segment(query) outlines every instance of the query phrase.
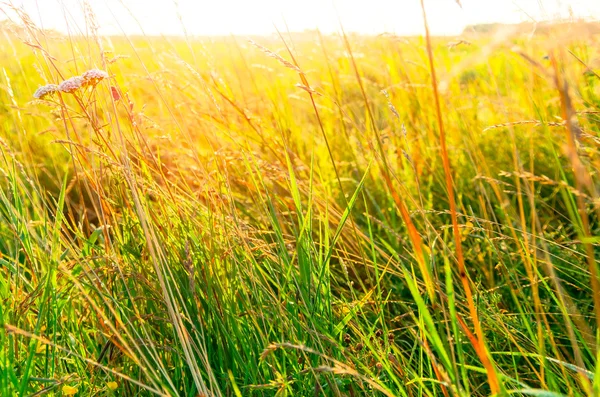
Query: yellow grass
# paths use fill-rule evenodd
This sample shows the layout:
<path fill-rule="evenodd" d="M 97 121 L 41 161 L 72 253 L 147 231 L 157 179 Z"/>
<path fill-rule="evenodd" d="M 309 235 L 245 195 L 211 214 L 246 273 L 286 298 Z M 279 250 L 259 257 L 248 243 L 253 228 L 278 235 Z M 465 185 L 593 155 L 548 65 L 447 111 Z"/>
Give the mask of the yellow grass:
<path fill-rule="evenodd" d="M 106 37 L 67 35 L 41 30 L 22 13 L 15 22 L 1 25 L 0 158 L 0 395 L 115 395 L 385 395 L 389 396 L 452 395 L 594 395 L 600 393 L 600 373 L 597 348 L 600 301 L 598 282 L 600 83 L 600 34 L 572 23 L 548 27 L 532 35 L 518 30 L 468 34 L 459 38 L 297 34 L 283 32 L 272 37 Z M 40 99 L 32 98 L 39 85 L 58 84 L 94 68 L 109 75 Z"/>

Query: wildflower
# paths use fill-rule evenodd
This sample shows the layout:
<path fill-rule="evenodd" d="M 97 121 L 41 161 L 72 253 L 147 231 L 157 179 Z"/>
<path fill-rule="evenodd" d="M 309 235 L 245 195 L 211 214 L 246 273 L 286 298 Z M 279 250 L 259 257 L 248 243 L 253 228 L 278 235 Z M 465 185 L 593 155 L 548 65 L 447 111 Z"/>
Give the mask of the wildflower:
<path fill-rule="evenodd" d="M 114 381 L 111 381 L 107 383 L 107 387 L 111 390 L 113 391 L 117 389 L 118 387 L 118 383 Z"/>
<path fill-rule="evenodd" d="M 54 93 L 59 90 L 58 86 L 54 84 L 48 84 L 38 88 L 33 95 L 34 98 L 39 99 L 43 99 L 45 96 L 50 95 Z"/>
<path fill-rule="evenodd" d="M 79 390 L 75 387 L 69 386 L 70 385 L 65 385 L 62 387 L 62 391 L 64 396 L 68 396 L 75 395 L 78 391 Z"/>
<path fill-rule="evenodd" d="M 83 77 L 79 76 L 75 76 L 68 79 L 64 81 L 58 86 L 58 90 L 67 93 L 71 93 L 82 87 L 82 84 L 83 86 L 85 81 L 84 81 Z"/>
<path fill-rule="evenodd" d="M 96 69 L 91 69 L 82 74 L 81 78 L 82 77 L 84 81 L 83 85 L 95 85 L 97 84 L 104 79 L 109 78 L 108 73 L 102 70 Z"/>

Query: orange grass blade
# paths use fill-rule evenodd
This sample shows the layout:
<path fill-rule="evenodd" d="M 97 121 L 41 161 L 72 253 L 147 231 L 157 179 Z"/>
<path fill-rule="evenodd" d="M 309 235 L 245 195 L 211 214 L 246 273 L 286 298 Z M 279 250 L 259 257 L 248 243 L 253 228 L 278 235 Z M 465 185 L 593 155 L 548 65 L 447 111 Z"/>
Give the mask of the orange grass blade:
<path fill-rule="evenodd" d="M 450 163 L 447 151 L 445 131 L 442 116 L 432 49 L 430 36 L 425 7 L 424 0 L 421 0 L 421 5 L 426 35 L 426 40 L 431 76 L 431 80 L 435 102 L 438 126 L 440 137 L 441 152 L 445 176 L 446 187 L 448 192 L 448 198 L 450 207 L 459 273 L 465 292 L 470 313 L 474 323 L 476 338 L 470 339 L 480 359 L 486 370 L 492 394 L 497 394 L 500 390 L 500 384 L 493 364 L 489 356 L 486 351 L 484 337 L 473 298 L 469 279 L 465 265 L 461 242 L 462 240 L 458 224 L 458 219 L 454 194 Z"/>

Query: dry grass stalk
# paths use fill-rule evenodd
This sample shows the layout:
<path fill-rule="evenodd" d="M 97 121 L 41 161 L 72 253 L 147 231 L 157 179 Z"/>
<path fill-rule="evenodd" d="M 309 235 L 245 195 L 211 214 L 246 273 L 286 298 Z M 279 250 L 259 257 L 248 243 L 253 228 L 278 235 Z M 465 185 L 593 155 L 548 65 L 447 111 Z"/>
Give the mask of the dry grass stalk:
<path fill-rule="evenodd" d="M 257 43 L 251 39 L 248 39 L 248 42 L 258 48 L 268 56 L 275 59 L 280 62 L 284 66 L 297 72 L 301 74 L 304 74 L 301 69 L 297 66 L 288 61 L 278 54 L 261 45 Z"/>
<path fill-rule="evenodd" d="M 538 120 L 520 120 L 522 121 L 517 121 L 497 124 L 486 127 L 483 132 L 493 129 L 509 127 L 517 126 L 522 125 L 530 125 L 532 124 L 536 126 L 540 126 L 544 125 L 554 127 L 561 127 L 566 124 L 563 122 L 546 122 Z"/>

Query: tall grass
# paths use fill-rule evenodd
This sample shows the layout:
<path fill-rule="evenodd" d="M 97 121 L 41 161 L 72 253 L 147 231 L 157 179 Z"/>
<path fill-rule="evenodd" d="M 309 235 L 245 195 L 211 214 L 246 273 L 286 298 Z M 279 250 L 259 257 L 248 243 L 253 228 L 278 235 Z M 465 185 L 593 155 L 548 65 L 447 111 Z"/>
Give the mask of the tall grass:
<path fill-rule="evenodd" d="M 273 38 L 100 37 L 92 10 L 87 11 L 84 31 L 66 36 L 38 28 L 24 12 L 4 5 L 14 21 L 2 23 L 0 132 L 0 396 L 16 395 L 355 396 L 468 396 L 491 395 L 580 396 L 600 394 L 600 367 L 598 363 L 598 277 L 600 98 L 597 60 L 600 37 L 570 24 L 532 35 L 513 33 L 467 37 L 460 41 L 432 37 L 420 38 L 282 33 Z M 73 91 L 33 99 L 39 85 L 56 84 L 94 68 L 105 70 L 110 77 Z"/>

